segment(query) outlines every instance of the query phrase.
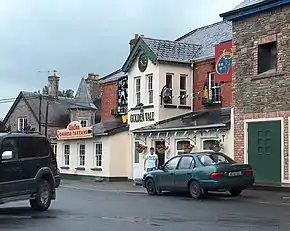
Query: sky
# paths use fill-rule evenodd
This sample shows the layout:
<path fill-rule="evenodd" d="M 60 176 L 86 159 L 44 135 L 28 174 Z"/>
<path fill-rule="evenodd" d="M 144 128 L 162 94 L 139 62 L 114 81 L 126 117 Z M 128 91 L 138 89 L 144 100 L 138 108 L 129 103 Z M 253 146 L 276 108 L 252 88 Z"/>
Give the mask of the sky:
<path fill-rule="evenodd" d="M 60 89 L 70 88 L 76 91 L 81 77 L 86 77 L 88 73 L 97 73 L 101 76 L 111 73 L 121 67 L 129 54 L 129 40 L 137 33 L 148 37 L 173 40 L 196 28 L 223 20 L 218 15 L 231 10 L 243 0 L 126 0 L 10 0 L 0 0 L 0 29 L 1 33 L 0 40 L 0 75 L 2 88 L 0 92 L 0 119 L 4 117 L 13 103 L 3 103 L 1 99 L 10 98 L 16 98 L 20 91 L 33 91 L 41 89 L 47 82 L 47 71 L 57 70 L 60 76 Z"/>

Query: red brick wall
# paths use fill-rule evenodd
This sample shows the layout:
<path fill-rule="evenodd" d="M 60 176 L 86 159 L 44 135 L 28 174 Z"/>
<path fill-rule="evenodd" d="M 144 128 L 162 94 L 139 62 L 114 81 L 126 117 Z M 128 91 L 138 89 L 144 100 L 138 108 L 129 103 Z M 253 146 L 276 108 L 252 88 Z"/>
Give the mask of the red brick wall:
<path fill-rule="evenodd" d="M 214 59 L 210 59 L 212 60 L 203 61 L 198 63 L 196 63 L 194 71 L 194 92 L 196 93 L 201 92 L 200 96 L 202 97 L 203 95 L 202 90 L 203 92 L 204 83 L 205 79 L 208 75 L 208 73 L 213 72 L 215 72 Z M 215 107 L 231 107 L 232 105 L 232 83 L 226 83 L 224 84 L 223 84 L 221 89 L 222 99 L 222 104 Z M 194 110 L 197 110 L 210 109 L 203 106 L 201 98 L 195 97 L 194 100 Z M 212 108 L 214 107 L 209 107 Z"/>
<path fill-rule="evenodd" d="M 102 121 L 107 120 L 111 120 L 115 119 L 115 115 L 111 115 L 111 110 L 114 109 L 114 111 L 117 107 L 117 99 L 118 101 L 117 90 L 118 86 L 117 85 L 117 81 L 115 81 L 113 82 L 105 83 L 101 85 L 102 91 L 102 96 L 101 98 L 102 102 L 101 115 L 101 119 Z"/>

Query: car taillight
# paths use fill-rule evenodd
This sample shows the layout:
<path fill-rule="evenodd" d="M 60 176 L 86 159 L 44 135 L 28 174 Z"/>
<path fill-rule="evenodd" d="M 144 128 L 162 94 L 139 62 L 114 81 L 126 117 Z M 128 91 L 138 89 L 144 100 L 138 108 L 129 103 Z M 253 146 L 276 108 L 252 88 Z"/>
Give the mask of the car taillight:
<path fill-rule="evenodd" d="M 245 171 L 245 175 L 247 175 L 252 176 L 253 174 L 253 169 L 246 169 Z"/>
<path fill-rule="evenodd" d="M 211 179 L 217 179 L 223 177 L 225 174 L 222 172 L 213 172 L 210 176 Z"/>

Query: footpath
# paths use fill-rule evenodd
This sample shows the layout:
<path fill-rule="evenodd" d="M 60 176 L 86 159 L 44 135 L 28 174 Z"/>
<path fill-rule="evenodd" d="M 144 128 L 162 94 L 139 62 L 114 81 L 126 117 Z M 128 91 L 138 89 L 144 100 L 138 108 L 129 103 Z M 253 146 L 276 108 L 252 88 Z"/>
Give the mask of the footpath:
<path fill-rule="evenodd" d="M 147 195 L 146 190 L 142 186 L 138 185 L 134 185 L 133 182 L 97 182 L 91 181 L 69 180 L 62 180 L 60 187 L 71 189 L 82 190 L 87 190 L 99 192 L 107 192 L 124 193 L 142 195 Z M 259 190 L 255 190 L 251 189 L 245 190 L 242 194 L 242 196 L 237 198 L 228 196 L 225 197 L 221 196 L 215 196 L 215 198 L 222 198 L 225 200 L 235 200 L 247 202 L 253 202 L 267 204 L 279 205 L 283 205 L 290 206 L 290 192 L 272 191 L 260 190 L 264 188 L 260 186 Z"/>

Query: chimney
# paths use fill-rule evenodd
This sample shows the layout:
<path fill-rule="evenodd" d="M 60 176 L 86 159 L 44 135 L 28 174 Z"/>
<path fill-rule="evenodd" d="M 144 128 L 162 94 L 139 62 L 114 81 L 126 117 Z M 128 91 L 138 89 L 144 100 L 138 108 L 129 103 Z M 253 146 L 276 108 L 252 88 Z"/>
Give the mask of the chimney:
<path fill-rule="evenodd" d="M 129 43 L 130 47 L 130 52 L 131 52 L 135 45 L 139 37 L 141 37 L 144 38 L 144 35 L 141 35 L 139 36 L 139 34 L 135 34 L 133 39 L 131 39 Z"/>
<path fill-rule="evenodd" d="M 59 87 L 59 83 L 60 77 L 58 75 L 56 69 L 55 71 L 54 69 L 53 74 L 54 75 L 48 76 L 49 85 L 48 86 L 48 95 L 54 98 L 57 98 L 58 97 Z"/>
<path fill-rule="evenodd" d="M 94 101 L 101 98 L 101 90 L 100 85 L 98 81 L 99 79 L 99 75 L 95 73 L 88 73 L 88 78 L 87 76 L 86 81 L 92 100 Z"/>

